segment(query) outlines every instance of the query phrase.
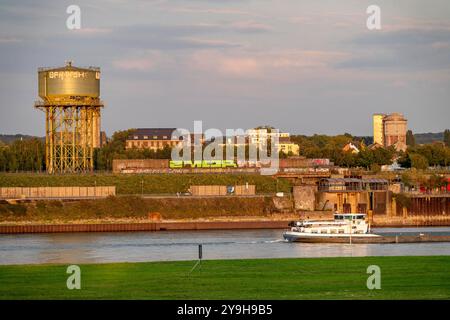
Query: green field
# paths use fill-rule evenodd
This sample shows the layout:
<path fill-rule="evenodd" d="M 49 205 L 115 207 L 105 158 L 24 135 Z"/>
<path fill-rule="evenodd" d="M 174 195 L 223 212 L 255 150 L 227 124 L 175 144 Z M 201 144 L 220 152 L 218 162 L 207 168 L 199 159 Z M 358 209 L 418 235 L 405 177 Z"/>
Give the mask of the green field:
<path fill-rule="evenodd" d="M 187 192 L 190 185 L 230 185 L 243 184 L 247 183 L 256 185 L 256 192 L 261 193 L 290 192 L 291 184 L 286 180 L 277 180 L 270 176 L 263 176 L 255 174 L 135 174 L 113 174 L 107 173 L 54 175 L 30 173 L 0 173 L 0 187 L 35 187 L 58 186 L 116 186 L 117 194 L 174 194 L 178 192 Z"/>
<path fill-rule="evenodd" d="M 188 275 L 195 262 L 170 262 L 81 265 L 81 290 L 67 290 L 66 285 L 66 265 L 0 266 L 0 299 L 450 299 L 450 256 L 435 256 L 433 257 L 379 257 L 345 258 L 285 259 L 203 261 L 201 268 Z M 381 269 L 381 290 L 370 290 L 365 286 L 368 276 L 366 272 L 368 265 L 378 265 Z"/>

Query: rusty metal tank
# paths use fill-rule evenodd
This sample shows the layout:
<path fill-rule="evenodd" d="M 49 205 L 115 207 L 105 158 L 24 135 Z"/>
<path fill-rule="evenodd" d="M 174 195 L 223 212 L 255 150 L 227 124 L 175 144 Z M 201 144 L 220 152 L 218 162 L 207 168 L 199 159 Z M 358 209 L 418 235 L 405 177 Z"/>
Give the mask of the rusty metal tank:
<path fill-rule="evenodd" d="M 39 97 L 46 101 L 53 101 L 76 100 L 90 98 L 97 99 L 100 95 L 100 68 L 95 67 L 81 68 L 72 66 L 72 64 L 69 60 L 64 67 L 56 68 L 38 68 L 38 74 L 39 82 L 38 87 Z"/>

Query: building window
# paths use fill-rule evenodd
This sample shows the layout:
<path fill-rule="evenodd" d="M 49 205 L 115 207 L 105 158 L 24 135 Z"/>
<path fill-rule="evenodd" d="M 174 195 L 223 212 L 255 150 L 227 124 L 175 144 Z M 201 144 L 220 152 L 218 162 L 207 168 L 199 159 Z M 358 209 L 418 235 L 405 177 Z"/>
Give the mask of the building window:
<path fill-rule="evenodd" d="M 134 139 L 137 140 L 138 138 L 138 136 L 134 136 Z"/>
<path fill-rule="evenodd" d="M 146 136 L 142 137 L 146 140 L 148 139 L 148 136 Z"/>

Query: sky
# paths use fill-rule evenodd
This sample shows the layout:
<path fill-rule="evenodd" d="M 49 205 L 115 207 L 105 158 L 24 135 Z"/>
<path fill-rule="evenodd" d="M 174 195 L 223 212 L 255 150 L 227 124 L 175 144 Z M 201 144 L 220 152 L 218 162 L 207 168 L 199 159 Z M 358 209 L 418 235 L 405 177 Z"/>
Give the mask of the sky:
<path fill-rule="evenodd" d="M 102 115 L 102 129 L 110 135 L 117 130 L 146 127 L 175 127 L 192 129 L 194 121 L 203 120 L 203 129 L 216 128 L 222 130 L 271 125 L 294 134 L 336 134 L 348 132 L 354 135 L 372 135 L 371 117 L 373 113 L 402 112 L 408 120 L 408 125 L 415 133 L 438 132 L 450 127 L 450 2 L 446 0 L 343 0 L 337 1 L 315 0 L 128 0 L 66 1 L 0 0 L 0 134 L 18 133 L 45 136 L 44 114 L 32 107 L 37 96 L 37 67 L 63 66 L 66 60 L 72 60 L 75 66 L 97 66 L 101 68 L 101 96 L 106 105 Z M 77 4 L 81 10 L 81 30 L 69 30 L 66 26 L 67 6 Z M 374 3 L 381 8 L 381 30 L 368 30 L 366 8 Z"/>

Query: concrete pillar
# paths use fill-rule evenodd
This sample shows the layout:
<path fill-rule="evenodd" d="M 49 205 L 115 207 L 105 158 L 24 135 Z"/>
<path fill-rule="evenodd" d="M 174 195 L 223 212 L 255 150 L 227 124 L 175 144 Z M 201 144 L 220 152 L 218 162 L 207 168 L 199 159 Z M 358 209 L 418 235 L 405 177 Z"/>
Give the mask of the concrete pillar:
<path fill-rule="evenodd" d="M 342 213 L 343 211 L 343 195 L 342 193 L 338 193 L 337 196 L 337 211 L 338 213 Z"/>
<path fill-rule="evenodd" d="M 385 212 L 387 216 L 391 215 L 391 206 L 393 198 L 391 192 L 387 191 L 386 194 L 385 211 Z"/>
<path fill-rule="evenodd" d="M 368 222 L 372 224 L 373 224 L 373 212 L 372 210 L 368 210 Z"/>
<path fill-rule="evenodd" d="M 352 213 L 356 213 L 357 211 L 357 206 L 358 200 L 357 202 L 358 194 L 359 193 L 350 193 L 350 197 L 351 211 Z"/>
<path fill-rule="evenodd" d="M 406 219 L 408 216 L 408 211 L 406 207 L 403 207 L 402 210 L 403 215 L 403 219 Z"/>
<path fill-rule="evenodd" d="M 391 208 L 390 212 L 387 213 L 387 216 L 395 216 L 397 211 L 396 199 L 392 197 Z"/>

